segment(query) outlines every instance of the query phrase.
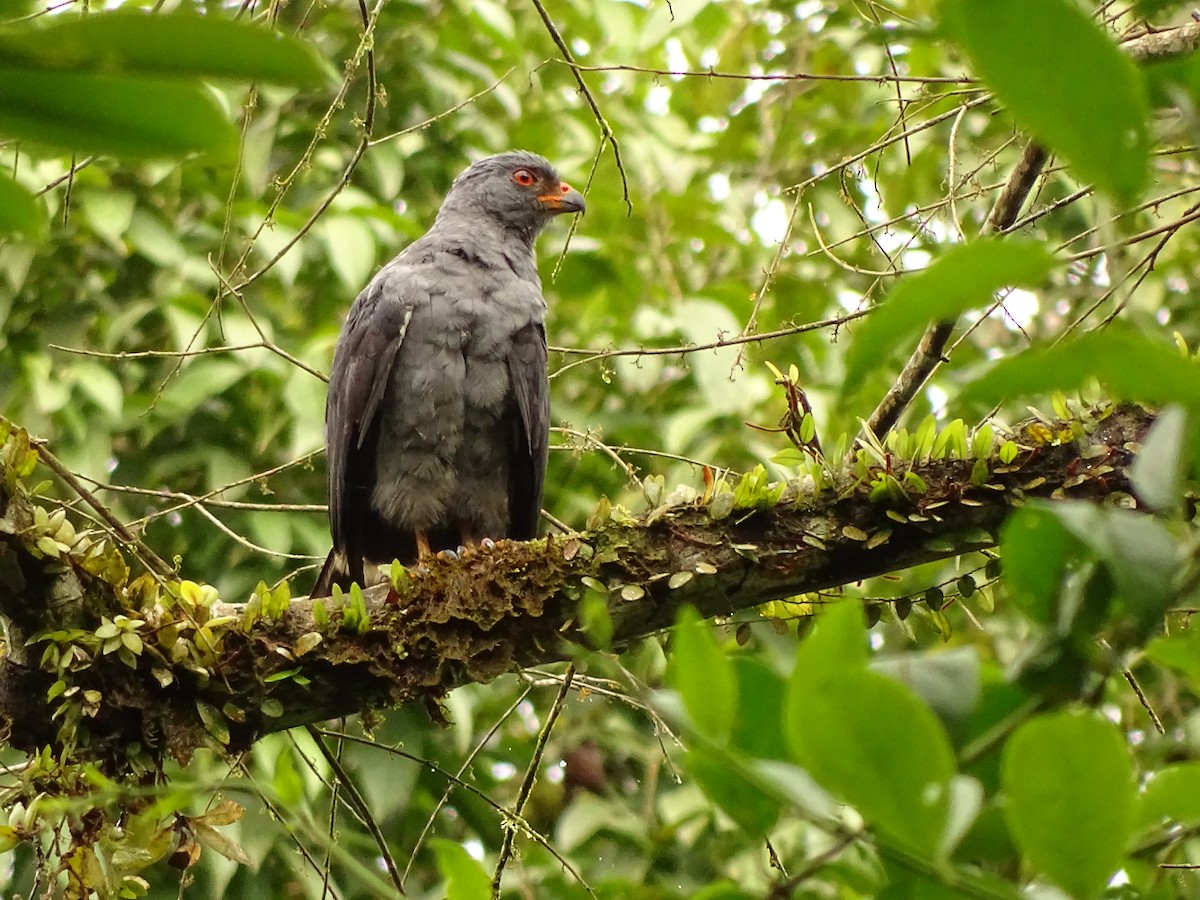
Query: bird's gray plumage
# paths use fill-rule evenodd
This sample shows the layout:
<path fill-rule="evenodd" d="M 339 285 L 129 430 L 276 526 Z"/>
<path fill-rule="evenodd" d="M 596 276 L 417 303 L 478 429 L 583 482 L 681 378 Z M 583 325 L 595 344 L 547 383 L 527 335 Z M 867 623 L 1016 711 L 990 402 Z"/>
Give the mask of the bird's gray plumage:
<path fill-rule="evenodd" d="M 430 230 L 382 268 L 354 302 L 338 342 L 331 372 L 326 413 L 329 503 L 333 549 L 312 594 L 327 595 L 335 583 L 363 582 L 364 563 L 413 562 L 417 556 L 417 532 L 425 534 L 433 550 L 450 549 L 487 537 L 527 539 L 536 536 L 548 445 L 549 411 L 544 301 L 533 251 L 534 240 L 555 213 L 583 211 L 583 197 L 560 181 L 552 165 L 536 154 L 512 151 L 474 163 L 455 180 Z"/>

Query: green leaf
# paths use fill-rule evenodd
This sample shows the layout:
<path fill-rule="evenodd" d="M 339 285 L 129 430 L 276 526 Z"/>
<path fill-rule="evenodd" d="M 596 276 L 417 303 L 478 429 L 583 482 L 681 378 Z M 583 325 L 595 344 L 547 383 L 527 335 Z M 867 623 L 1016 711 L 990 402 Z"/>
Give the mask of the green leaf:
<path fill-rule="evenodd" d="M 201 86 L 131 76 L 93 72 L 45 71 L 16 67 L 6 61 L 0 68 L 0 135 L 82 152 L 138 157 L 173 157 L 196 151 L 227 151 L 235 145 L 235 134 L 213 95 Z"/>
<path fill-rule="evenodd" d="M 433 838 L 430 842 L 437 857 L 439 870 L 446 881 L 446 900 L 491 900 L 491 879 L 480 863 L 471 857 L 464 847 L 453 841 L 441 838 Z"/>
<path fill-rule="evenodd" d="M 176 77 L 214 77 L 316 87 L 324 80 L 324 67 L 315 50 L 300 40 L 251 24 L 208 16 L 117 11 L 70 17 L 57 16 L 45 27 L 12 29 L 0 33 L 0 56 L 13 66 L 80 72 L 134 73 Z"/>
<path fill-rule="evenodd" d="M 1094 22 L 1068 0 L 942 0 L 943 24 L 969 55 L 974 69 L 1008 108 L 1017 121 L 1072 165 L 1080 177 L 1121 202 L 1134 198 L 1147 179 L 1150 145 L 1147 92 L 1137 67 Z"/>
<path fill-rule="evenodd" d="M 909 687 L 938 717 L 947 729 L 961 728 L 973 713 L 979 701 L 981 689 L 980 662 L 976 648 L 963 647 L 941 652 L 902 653 L 872 661 L 871 670 L 887 676 Z"/>
<path fill-rule="evenodd" d="M 949 856 L 964 838 L 978 818 L 983 808 L 984 791 L 980 782 L 971 776 L 956 775 L 951 779 L 947 822 L 940 851 L 943 857 Z"/>
<path fill-rule="evenodd" d="M 1164 767 L 1153 773 L 1142 789 L 1137 802 L 1137 825 L 1139 830 L 1161 826 L 1167 822 L 1182 826 L 1192 826 L 1200 823 L 1200 762 L 1192 761 Z"/>
<path fill-rule="evenodd" d="M 702 620 L 693 608 L 685 607 L 680 614 L 672 642 L 670 665 L 670 682 L 680 694 L 691 720 L 699 730 L 714 740 L 723 741 L 729 738 L 737 710 L 737 685 L 731 663 L 713 638 L 711 626 Z"/>
<path fill-rule="evenodd" d="M 1145 650 L 1146 656 L 1157 663 L 1182 673 L 1190 679 L 1193 692 L 1200 692 L 1200 629 L 1190 628 L 1172 634 L 1155 638 L 1148 643 Z"/>
<path fill-rule="evenodd" d="M 776 824 L 781 808 L 781 802 L 738 774 L 735 767 L 720 755 L 695 747 L 687 753 L 687 767 L 705 793 L 751 837 L 763 837 Z"/>
<path fill-rule="evenodd" d="M 1164 12 L 1176 6 L 1176 0 L 1135 0 L 1134 5 L 1134 13 L 1138 18 L 1150 20 Z"/>
<path fill-rule="evenodd" d="M 172 410 L 186 414 L 194 410 L 207 400 L 219 395 L 248 374 L 245 366 L 237 361 L 209 356 L 194 359 L 184 366 L 178 377 L 168 384 L 160 402 Z"/>
<path fill-rule="evenodd" d="M 728 881 L 723 881 L 705 886 L 692 895 L 692 900 L 758 900 L 757 895 L 749 892 Z"/>
<path fill-rule="evenodd" d="M 90 361 L 74 365 L 70 373 L 72 379 L 81 391 L 109 415 L 115 418 L 120 416 L 124 398 L 122 385 L 116 374 L 110 369 L 98 363 Z"/>
<path fill-rule="evenodd" d="M 845 671 L 864 668 L 868 659 L 868 645 L 860 606 L 852 600 L 829 605 L 818 618 L 812 632 L 800 647 L 798 662 L 815 679 L 833 678 Z"/>
<path fill-rule="evenodd" d="M 886 301 L 875 308 L 857 332 L 847 355 L 845 385 L 846 392 L 852 392 L 861 385 L 868 372 L 892 356 L 896 350 L 909 345 L 908 337 L 918 333 L 931 322 L 955 317 L 964 310 L 989 303 L 996 291 L 1006 286 L 1039 284 L 1055 263 L 1052 254 L 1039 242 L 980 239 L 953 248 L 923 271 L 906 277 L 891 291 Z"/>
<path fill-rule="evenodd" d="M 1051 509 L 1042 505 L 1031 505 L 1019 510 L 1006 522 L 1001 531 L 1000 552 L 1005 564 L 1004 577 L 1015 604 L 1034 621 L 1047 625 L 1053 621 L 1057 609 L 1060 584 L 1069 561 L 1078 551 L 1078 543 Z"/>
<path fill-rule="evenodd" d="M 349 292 L 355 292 L 368 279 L 375 264 L 375 237 L 371 229 L 363 219 L 345 214 L 344 216 L 325 216 L 320 227 L 327 246 L 327 259 Z"/>
<path fill-rule="evenodd" d="M 1027 860 L 1075 897 L 1096 898 L 1119 867 L 1132 822 L 1135 785 L 1129 752 L 1116 726 L 1091 712 L 1060 712 L 1035 718 L 1023 724 L 1010 738 L 1004 752 L 1002 782 L 1008 801 L 1006 811 L 1012 835 Z"/>
<path fill-rule="evenodd" d="M 200 717 L 207 731 L 223 745 L 228 745 L 230 738 L 228 721 L 224 714 L 213 706 L 202 701 L 197 701 L 196 707 Z"/>
<path fill-rule="evenodd" d="M 370 630 L 371 626 L 370 618 L 365 605 L 365 599 L 360 585 L 355 581 L 350 587 L 343 609 L 342 629 L 362 634 Z"/>
<path fill-rule="evenodd" d="M 857 606 L 846 602 L 825 614 L 800 649 L 785 708 L 785 728 L 795 760 L 822 786 L 853 804 L 865 818 L 895 841 L 932 858 L 940 846 L 947 821 L 950 783 L 956 767 L 950 743 L 933 713 L 904 685 L 864 668 L 865 632 Z"/>
<path fill-rule="evenodd" d="M 865 818 L 896 841 L 931 857 L 939 846 L 947 819 L 950 780 L 956 769 L 950 743 L 933 713 L 903 685 L 870 671 L 849 671 L 835 680 L 813 685 L 798 665 L 788 706 L 787 728 L 795 759 L 824 787 L 848 800 Z"/>
<path fill-rule="evenodd" d="M 577 608 L 582 633 L 586 636 L 588 645 L 597 649 L 607 648 L 611 645 L 614 627 L 606 596 L 602 589 L 590 588 L 580 601 Z"/>
<path fill-rule="evenodd" d="M 966 900 L 970 898 L 1009 898 L 1016 900 L 1024 895 L 1010 881 L 992 873 L 971 869 L 944 870 L 935 874 L 925 871 L 918 871 L 902 859 L 884 859 L 880 861 L 886 884 L 881 891 L 869 890 L 862 893 L 855 892 L 855 896 L 869 895 L 876 900 Z M 954 871 L 953 880 L 949 877 L 950 871 Z"/>
<path fill-rule="evenodd" d="M 731 736 L 733 746 L 757 759 L 787 759 L 789 755 L 779 712 L 784 703 L 786 684 L 773 667 L 754 657 L 739 655 L 731 659 L 737 685 L 736 692 L 738 700 Z"/>
<path fill-rule="evenodd" d="M 1200 59 L 1193 54 L 1180 57 L 1152 58 L 1141 70 L 1149 92 L 1151 108 L 1178 108 L 1182 99 L 1194 102 L 1200 99 Z"/>
<path fill-rule="evenodd" d="M 1186 458 L 1187 417 L 1184 410 L 1177 406 L 1169 406 L 1161 412 L 1148 433 L 1130 471 L 1130 479 L 1139 497 L 1152 510 L 1167 515 L 1174 514 L 1181 507 L 1183 470 Z"/>
<path fill-rule="evenodd" d="M 120 251 L 125 252 L 127 246 L 124 241 L 124 236 L 130 225 L 135 207 L 135 197 L 127 191 L 116 191 L 97 190 L 85 192 L 79 202 L 88 224 L 98 235 Z"/>
<path fill-rule="evenodd" d="M 1181 403 L 1191 410 L 1200 410 L 1200 362 L 1182 358 L 1172 346 L 1114 324 L 1102 331 L 1093 332 L 1055 346 L 1037 348 L 1000 361 L 963 391 L 959 399 L 962 404 L 988 407 L 1029 394 L 1045 394 L 1054 390 L 1075 391 L 1094 377 L 1121 398 L 1153 403 Z"/>
<path fill-rule="evenodd" d="M 284 707 L 282 702 L 274 698 L 269 698 L 261 702 L 260 708 L 263 715 L 272 718 L 278 718 L 284 713 Z"/>
<path fill-rule="evenodd" d="M 1156 629 L 1175 595 L 1174 582 L 1180 563 L 1177 540 L 1162 521 L 1140 512 L 1097 507 L 1087 502 L 1035 503 L 1015 514 L 1002 530 L 1001 552 L 1006 563 L 1005 576 L 1015 602 L 1033 619 L 1065 635 L 1079 628 L 1091 632 L 1103 619 L 1121 627 L 1108 636 L 1115 645 L 1139 645 Z M 1099 580 L 1063 581 L 1071 564 L 1088 564 L 1095 568 L 1096 561 L 1105 567 Z"/>
<path fill-rule="evenodd" d="M 1110 573 L 1122 604 L 1117 610 L 1134 630 L 1133 641 L 1138 643 L 1161 623 L 1161 619 L 1174 597 L 1174 582 L 1179 563 L 1179 546 L 1172 532 L 1159 520 L 1147 514 L 1116 508 L 1101 508 L 1085 502 L 1059 502 L 1048 507 L 1082 544 L 1086 545 Z"/>
<path fill-rule="evenodd" d="M 828 819 L 838 815 L 840 803 L 819 784 L 815 781 L 809 772 L 790 763 L 771 760 L 754 760 L 749 762 L 745 774 L 755 782 L 761 790 L 767 791 L 809 819 Z"/>
<path fill-rule="evenodd" d="M 20 185 L 6 175 L 0 175 L 0 233 L 20 233 L 31 236 L 35 236 L 45 229 L 46 215 L 41 202 Z"/>
<path fill-rule="evenodd" d="M 301 806 L 307 802 L 305 783 L 296 766 L 295 754 L 301 752 L 289 745 L 283 745 L 277 754 L 271 769 L 271 785 L 280 802 L 286 806 Z"/>

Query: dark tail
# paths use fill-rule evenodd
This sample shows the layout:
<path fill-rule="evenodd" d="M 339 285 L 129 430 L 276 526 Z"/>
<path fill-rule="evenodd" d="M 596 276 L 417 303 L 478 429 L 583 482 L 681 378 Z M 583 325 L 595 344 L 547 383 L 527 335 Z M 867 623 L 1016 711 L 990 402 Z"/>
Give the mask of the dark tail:
<path fill-rule="evenodd" d="M 334 585 L 339 584 L 347 591 L 350 582 L 348 568 L 344 555 L 335 549 L 330 551 L 322 568 L 310 596 L 315 597 L 327 597 L 332 595 Z"/>

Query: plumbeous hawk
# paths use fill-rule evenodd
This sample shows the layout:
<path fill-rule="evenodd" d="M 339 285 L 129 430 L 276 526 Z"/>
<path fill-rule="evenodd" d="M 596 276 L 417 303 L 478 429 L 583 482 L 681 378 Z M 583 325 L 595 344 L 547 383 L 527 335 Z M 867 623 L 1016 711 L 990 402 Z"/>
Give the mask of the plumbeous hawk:
<path fill-rule="evenodd" d="M 328 596 L 334 584 L 364 583 L 364 564 L 411 563 L 432 552 L 499 538 L 529 539 L 536 536 L 547 457 L 549 417 L 545 304 L 532 246 L 552 216 L 585 210 L 582 194 L 561 181 L 548 160 L 529 152 L 509 152 L 475 162 L 455 180 L 429 231 L 383 267 L 354 301 L 337 344 L 328 389 L 326 416 L 329 510 L 333 547 L 312 596 Z"/>

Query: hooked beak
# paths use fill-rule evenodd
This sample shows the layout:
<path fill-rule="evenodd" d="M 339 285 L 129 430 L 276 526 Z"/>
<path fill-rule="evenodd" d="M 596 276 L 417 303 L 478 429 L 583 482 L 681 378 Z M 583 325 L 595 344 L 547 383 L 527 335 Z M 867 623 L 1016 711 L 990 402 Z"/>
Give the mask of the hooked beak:
<path fill-rule="evenodd" d="M 536 199 L 544 208 L 553 214 L 572 213 L 583 213 L 586 209 L 586 203 L 582 195 L 568 184 L 560 183 L 556 189 L 546 194 L 541 195 Z"/>

